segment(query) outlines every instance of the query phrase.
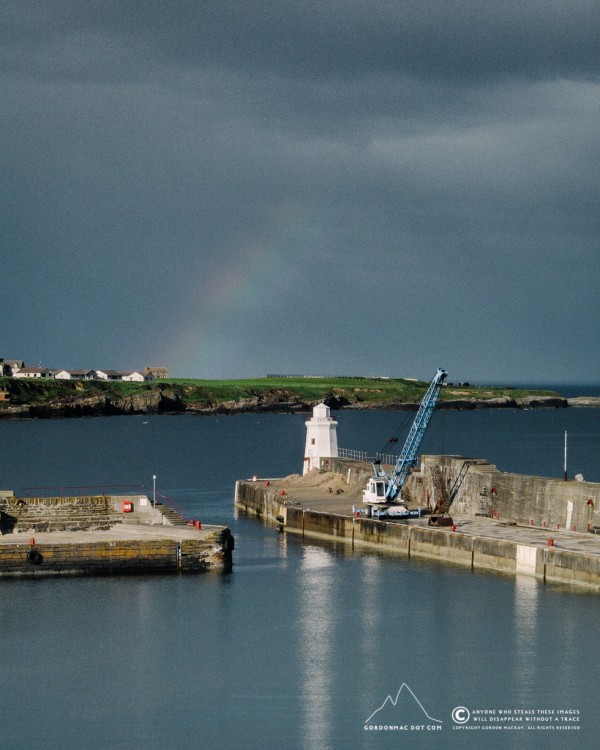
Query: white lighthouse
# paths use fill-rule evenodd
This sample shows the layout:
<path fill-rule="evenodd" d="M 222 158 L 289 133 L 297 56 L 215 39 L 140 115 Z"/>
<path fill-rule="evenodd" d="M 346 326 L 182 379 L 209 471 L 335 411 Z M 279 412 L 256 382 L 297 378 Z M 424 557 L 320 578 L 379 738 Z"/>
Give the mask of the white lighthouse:
<path fill-rule="evenodd" d="M 314 468 L 320 468 L 320 459 L 327 457 L 338 457 L 337 435 L 336 430 L 337 422 L 330 417 L 330 408 L 322 402 L 313 408 L 313 417 L 305 423 L 307 428 L 305 449 L 303 475 Z"/>

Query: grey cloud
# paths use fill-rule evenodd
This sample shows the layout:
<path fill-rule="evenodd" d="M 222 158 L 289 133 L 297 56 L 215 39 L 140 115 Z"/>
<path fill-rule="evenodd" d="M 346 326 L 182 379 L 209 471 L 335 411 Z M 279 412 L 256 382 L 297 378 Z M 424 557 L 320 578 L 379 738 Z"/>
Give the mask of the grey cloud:
<path fill-rule="evenodd" d="M 490 80 L 516 76 L 543 79 L 558 77 L 598 77 L 600 17 L 595 0 L 568 1 L 522 0 L 476 3 L 466 0 L 410 0 L 402 2 L 347 0 L 321 3 L 310 0 L 279 0 L 269 3 L 252 0 L 195 0 L 118 2 L 58 0 L 52 4 L 23 0 L 21 12 L 9 13 L 5 32 L 6 42 L 14 42 L 10 53 L 22 62 L 24 48 L 37 54 L 41 71 L 46 65 L 65 75 L 119 79 L 138 75 L 151 61 L 180 66 L 270 72 L 293 78 L 335 78 L 341 80 L 389 73 L 427 79 Z M 96 54 L 99 41 L 104 54 Z"/>
<path fill-rule="evenodd" d="M 277 371 L 365 372 L 365 362 L 378 362 L 374 371 L 428 376 L 432 365 L 471 371 L 464 379 L 518 377 L 521 363 L 505 354 L 536 343 L 527 376 L 567 377 L 571 366 L 585 379 L 592 370 L 593 347 L 583 341 L 597 340 L 598 202 L 598 49 L 598 21 L 592 3 L 503 2 L 496 3 L 294 2 L 30 2 L 8 3 L 0 88 L 6 112 L 0 127 L 2 296 L 19 300 L 9 312 L 5 356 L 23 356 L 62 366 L 140 366 L 139 359 L 165 360 L 179 374 L 238 375 Z M 189 327 L 187 354 L 176 364 L 170 342 Z M 555 336 L 564 339 L 565 360 L 555 359 Z M 336 333 L 334 346 L 321 337 L 324 323 Z M 209 340 L 221 343 L 204 359 Z M 581 319 L 579 299 L 586 299 L 587 315 Z M 391 360 L 380 360 L 382 342 Z"/>

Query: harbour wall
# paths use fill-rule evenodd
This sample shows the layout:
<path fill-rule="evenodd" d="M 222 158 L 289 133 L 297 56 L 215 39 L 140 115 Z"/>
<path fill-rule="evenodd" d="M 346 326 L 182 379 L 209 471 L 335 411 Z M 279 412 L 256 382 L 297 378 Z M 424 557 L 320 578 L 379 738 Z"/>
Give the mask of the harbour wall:
<path fill-rule="evenodd" d="M 481 459 L 472 459 L 455 456 L 423 456 L 419 469 L 411 475 L 407 490 L 413 502 L 425 505 L 428 499 L 434 503 L 441 499 L 449 504 L 451 512 L 463 515 L 481 515 L 509 521 L 517 524 L 552 529 L 561 529 L 573 531 L 587 531 L 596 526 L 600 526 L 600 484 L 581 481 L 573 481 L 500 472 L 493 464 Z"/>
<path fill-rule="evenodd" d="M 155 512 L 147 496 L 141 495 L 111 495 L 60 497 L 16 497 L 11 493 L 0 493 L 0 533 L 20 532 L 75 531 L 106 530 L 117 524 L 146 524 L 155 522 L 166 525 L 172 524 L 172 517 L 183 521 L 179 515 L 158 502 Z"/>
<path fill-rule="evenodd" d="M 159 572 L 184 572 L 223 571 L 231 567 L 232 538 L 229 529 L 218 527 L 214 532 L 197 539 L 159 539 L 65 542 L 36 543 L 35 540 L 0 544 L 0 577 L 26 576 L 31 577 L 65 575 L 96 575 Z"/>
<path fill-rule="evenodd" d="M 411 504 L 426 507 L 442 500 L 455 514 L 491 517 L 533 527 L 579 531 L 585 531 L 600 526 L 600 484 L 582 481 L 574 481 L 501 472 L 496 466 L 483 459 L 448 456 L 424 455 L 418 468 L 412 472 L 403 491 Z M 337 458 L 321 458 L 321 469 L 342 474 L 348 483 L 366 479 L 373 474 L 370 464 Z"/>
<path fill-rule="evenodd" d="M 283 497 L 264 483 L 238 480 L 235 491 L 235 506 L 264 520 L 279 524 L 285 531 L 309 537 L 338 541 L 356 547 L 371 548 L 409 557 L 440 560 L 481 570 L 499 571 L 503 573 L 535 576 L 546 581 L 583 584 L 600 590 L 600 556 L 526 544 L 520 544 L 511 540 L 472 535 L 440 528 L 395 523 L 358 516 L 340 515 L 287 505 Z M 347 473 L 349 468 L 347 460 L 342 467 Z"/>

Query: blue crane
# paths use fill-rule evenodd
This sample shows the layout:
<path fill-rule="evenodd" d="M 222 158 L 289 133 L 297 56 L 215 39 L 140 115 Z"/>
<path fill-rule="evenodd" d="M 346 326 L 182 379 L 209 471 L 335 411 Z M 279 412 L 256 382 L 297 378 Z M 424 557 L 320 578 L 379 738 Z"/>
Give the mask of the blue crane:
<path fill-rule="evenodd" d="M 401 452 L 392 471 L 389 475 L 380 463 L 373 463 L 374 476 L 369 481 L 363 495 L 363 503 L 378 505 L 398 503 L 401 495 L 401 491 L 416 460 L 421 442 L 439 398 L 440 391 L 447 374 L 446 370 L 439 367 L 422 400 Z"/>

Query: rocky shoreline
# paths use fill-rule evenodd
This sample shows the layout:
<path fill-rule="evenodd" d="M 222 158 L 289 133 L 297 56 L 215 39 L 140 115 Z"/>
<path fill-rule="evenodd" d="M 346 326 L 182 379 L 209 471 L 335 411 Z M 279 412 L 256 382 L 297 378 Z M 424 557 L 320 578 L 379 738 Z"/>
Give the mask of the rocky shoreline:
<path fill-rule="evenodd" d="M 244 413 L 288 413 L 309 412 L 318 401 L 304 400 L 283 391 L 269 392 L 235 400 L 217 400 L 209 402 L 188 402 L 175 390 L 162 389 L 127 395 L 103 394 L 75 394 L 65 397 L 36 403 L 3 405 L 0 409 L 0 419 L 49 419 L 100 416 L 157 414 L 228 415 Z M 485 399 L 479 398 L 469 398 L 441 401 L 438 408 L 446 410 L 469 410 L 487 408 L 531 409 L 536 408 L 600 407 L 600 398 L 585 397 L 569 399 L 558 396 L 532 396 L 524 398 L 498 397 Z M 346 398 L 330 394 L 323 401 L 334 410 L 416 410 L 419 403 L 394 401 L 351 401 Z"/>

